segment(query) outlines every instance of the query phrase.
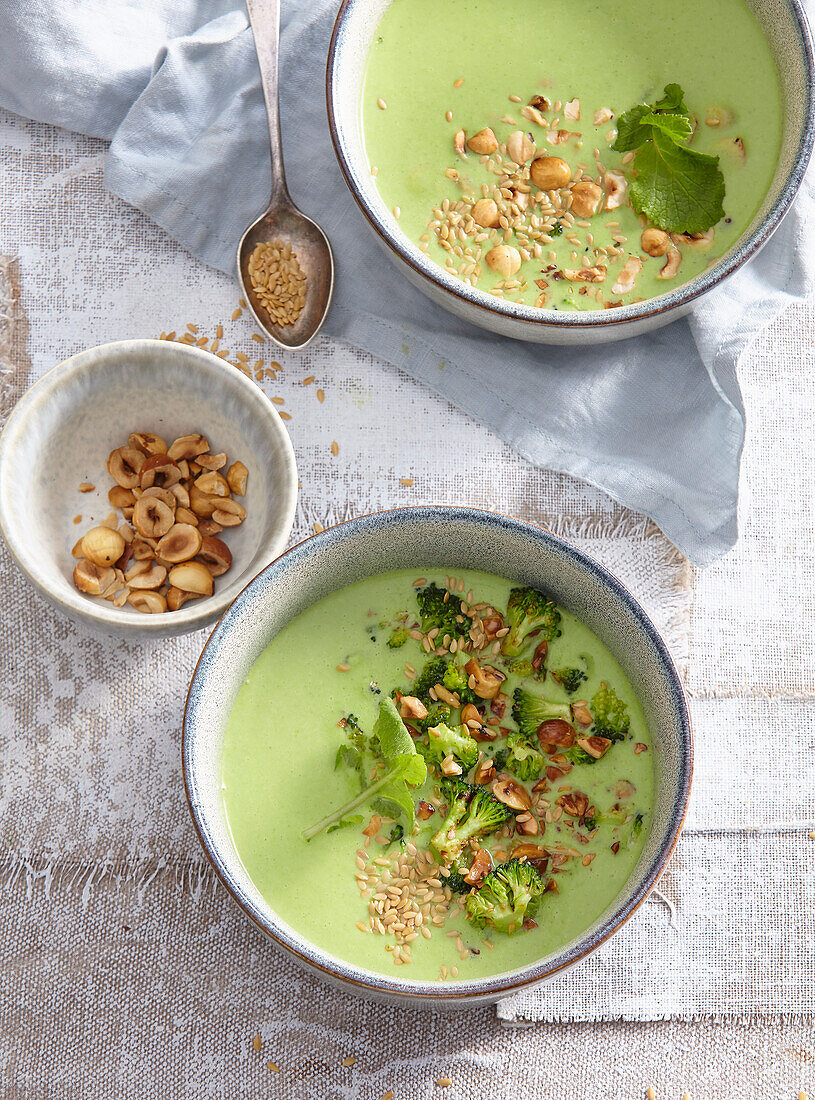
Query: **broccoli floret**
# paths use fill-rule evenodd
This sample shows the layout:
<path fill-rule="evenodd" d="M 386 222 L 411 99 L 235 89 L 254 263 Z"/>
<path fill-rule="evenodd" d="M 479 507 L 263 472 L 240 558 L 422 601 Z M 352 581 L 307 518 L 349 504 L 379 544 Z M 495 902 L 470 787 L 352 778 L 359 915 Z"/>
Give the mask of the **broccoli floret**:
<path fill-rule="evenodd" d="M 553 702 L 540 695 L 523 688 L 517 688 L 514 693 L 512 716 L 523 736 L 530 741 L 537 737 L 538 729 L 542 723 L 551 719 L 563 719 L 571 723 L 572 717 L 570 704 Z"/>
<path fill-rule="evenodd" d="M 471 838 L 493 832 L 509 818 L 511 812 L 484 787 L 471 785 L 458 780 L 444 785 L 449 802 L 447 817 L 430 843 L 439 856 L 447 864 L 456 863 Z"/>
<path fill-rule="evenodd" d="M 578 690 L 580 686 L 587 678 L 587 674 L 583 669 L 577 668 L 566 667 L 560 669 L 551 671 L 551 675 L 554 680 L 561 685 L 568 694 L 573 694 Z"/>
<path fill-rule="evenodd" d="M 409 637 L 409 633 L 407 629 L 403 627 L 397 627 L 388 639 L 387 644 L 389 648 L 400 648 L 406 643 Z"/>
<path fill-rule="evenodd" d="M 414 684 L 412 694 L 421 700 L 429 708 L 434 701 L 430 695 L 430 689 L 441 683 L 450 691 L 456 693 L 462 703 L 471 702 L 475 699 L 474 693 L 469 689 L 467 675 L 454 659 L 447 657 L 434 657 L 427 662 Z"/>
<path fill-rule="evenodd" d="M 613 689 L 603 682 L 592 699 L 591 709 L 594 720 L 593 734 L 606 737 L 613 742 L 623 740 L 628 732 L 630 725 L 630 718 L 626 707 L 617 696 Z"/>
<path fill-rule="evenodd" d="M 433 582 L 417 592 L 422 629 L 426 633 L 434 628 L 438 628 L 440 638 L 449 633 L 451 638 L 464 637 L 468 632 L 471 624 L 469 619 L 461 615 L 459 599 L 455 597 L 446 599 L 447 590 L 439 587 Z M 465 620 L 460 623 L 458 619 Z"/>
<path fill-rule="evenodd" d="M 538 747 L 537 742 L 533 744 L 518 731 L 513 731 L 507 735 L 506 743 L 508 752 L 504 766 L 522 782 L 532 782 L 539 778 L 545 765 L 545 757 Z"/>
<path fill-rule="evenodd" d="M 472 888 L 471 884 L 467 883 L 461 870 L 457 866 L 450 867 L 450 874 L 443 880 L 445 885 L 449 887 L 454 894 L 468 894 Z"/>
<path fill-rule="evenodd" d="M 541 640 L 551 641 L 560 636 L 561 615 L 555 604 L 545 595 L 530 587 L 513 588 L 509 596 L 505 621 L 510 630 L 502 641 L 502 653 L 509 658 L 519 656 L 527 641 L 534 636 L 540 636 Z"/>
<path fill-rule="evenodd" d="M 470 771 L 478 761 L 479 749 L 478 744 L 470 735 L 465 726 L 451 728 L 443 723 L 427 730 L 429 742 L 429 758 L 431 762 L 440 763 L 447 755 L 452 754 L 462 767 L 465 773 Z"/>
<path fill-rule="evenodd" d="M 513 858 L 487 874 L 478 890 L 468 896 L 466 903 L 467 912 L 475 925 L 481 927 L 488 923 L 497 931 L 510 934 L 522 928 L 525 919 L 530 918 L 537 909 L 540 897 L 545 892 L 545 885 L 538 871 L 528 863 Z"/>

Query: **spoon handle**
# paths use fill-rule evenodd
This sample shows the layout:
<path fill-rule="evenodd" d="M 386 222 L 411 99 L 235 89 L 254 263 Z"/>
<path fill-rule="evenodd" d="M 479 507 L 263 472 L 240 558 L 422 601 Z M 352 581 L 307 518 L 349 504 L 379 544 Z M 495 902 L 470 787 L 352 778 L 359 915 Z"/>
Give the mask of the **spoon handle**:
<path fill-rule="evenodd" d="M 272 186 L 271 190 L 272 202 L 279 193 L 288 194 L 286 184 L 282 150 L 278 95 L 279 67 L 280 0 L 246 0 L 248 14 L 255 41 L 262 86 L 267 112 L 271 159 Z"/>

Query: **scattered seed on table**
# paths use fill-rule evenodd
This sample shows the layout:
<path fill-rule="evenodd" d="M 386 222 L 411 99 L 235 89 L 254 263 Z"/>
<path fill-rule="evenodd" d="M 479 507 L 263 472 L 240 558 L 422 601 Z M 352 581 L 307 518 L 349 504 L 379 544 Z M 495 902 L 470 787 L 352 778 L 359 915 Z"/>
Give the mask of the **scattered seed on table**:
<path fill-rule="evenodd" d="M 315 380 L 315 376 L 312 375 L 307 377 L 302 380 L 302 385 L 308 385 L 312 384 Z"/>
<path fill-rule="evenodd" d="M 87 493 L 92 491 L 96 488 L 94 484 L 89 482 L 83 482 L 79 484 L 78 488 L 81 493 Z"/>
<path fill-rule="evenodd" d="M 252 333 L 252 339 L 256 342 L 260 343 L 264 343 L 264 338 L 260 335 L 256 333 Z"/>
<path fill-rule="evenodd" d="M 81 514 L 74 516 L 73 522 L 74 524 L 78 524 L 82 522 L 82 516 Z"/>
<path fill-rule="evenodd" d="M 198 326 L 191 323 L 187 323 L 187 328 L 191 333 L 196 334 L 199 332 Z"/>
<path fill-rule="evenodd" d="M 414 478 L 400 478 L 400 482 L 403 486 L 408 487 L 413 487 L 414 483 Z"/>
<path fill-rule="evenodd" d="M 219 323 L 216 328 L 216 337 L 220 339 L 223 335 L 223 326 Z"/>
<path fill-rule="evenodd" d="M 231 315 L 231 320 L 235 320 L 239 318 L 242 314 L 242 308 L 236 308 Z"/>
<path fill-rule="evenodd" d="M 320 403 L 323 403 L 325 398 L 325 392 L 321 389 L 317 389 L 316 394 L 317 398 Z"/>
<path fill-rule="evenodd" d="M 337 456 L 339 452 L 339 446 L 336 441 L 332 441 L 331 446 L 331 451 L 332 455 Z"/>
<path fill-rule="evenodd" d="M 441 1077 L 436 1079 L 435 1083 L 438 1087 L 445 1088 L 449 1087 L 453 1084 L 451 1078 L 447 1077 Z"/>
<path fill-rule="evenodd" d="M 280 1068 L 274 1061 L 270 1061 L 266 1063 L 268 1069 L 275 1073 L 280 1073 Z"/>
<path fill-rule="evenodd" d="M 353 1067 L 357 1059 L 353 1056 L 348 1056 L 342 1060 L 342 1067 L 348 1068 Z"/>
<path fill-rule="evenodd" d="M 278 410 L 278 413 L 281 418 L 285 420 L 291 420 L 292 418 L 289 413 L 282 410 Z"/>
<path fill-rule="evenodd" d="M 282 405 L 285 404 L 285 399 L 281 397 L 277 396 L 271 398 L 272 402 L 278 405 Z"/>
<path fill-rule="evenodd" d="M 253 1046 L 255 1051 L 259 1051 L 261 1048 L 262 1042 L 260 1034 L 256 1034 L 253 1039 Z"/>

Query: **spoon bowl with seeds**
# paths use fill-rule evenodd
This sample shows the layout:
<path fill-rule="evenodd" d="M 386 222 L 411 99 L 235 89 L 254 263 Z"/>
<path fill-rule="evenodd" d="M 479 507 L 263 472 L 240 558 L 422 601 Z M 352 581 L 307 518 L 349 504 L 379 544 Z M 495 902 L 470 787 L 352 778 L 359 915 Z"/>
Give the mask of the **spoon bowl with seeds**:
<path fill-rule="evenodd" d="M 272 186 L 269 204 L 265 212 L 248 227 L 239 244 L 237 257 L 238 275 L 249 307 L 261 329 L 273 342 L 284 348 L 295 349 L 306 346 L 320 330 L 329 308 L 333 290 L 334 268 L 331 247 L 323 230 L 295 206 L 288 192 L 283 161 L 278 102 L 278 59 L 280 0 L 248 0 L 247 8 L 255 39 L 269 128 Z"/>

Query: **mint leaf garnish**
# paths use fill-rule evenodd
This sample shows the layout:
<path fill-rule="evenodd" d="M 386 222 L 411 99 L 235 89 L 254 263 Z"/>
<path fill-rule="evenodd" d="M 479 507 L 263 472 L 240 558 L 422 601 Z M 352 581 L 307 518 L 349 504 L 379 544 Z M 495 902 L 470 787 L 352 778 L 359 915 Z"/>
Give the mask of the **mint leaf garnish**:
<path fill-rule="evenodd" d="M 418 754 L 414 743 L 391 698 L 387 697 L 381 701 L 379 716 L 374 727 L 386 765 L 386 772 L 357 796 L 303 832 L 305 839 L 310 840 L 320 832 L 333 826 L 344 819 L 351 811 L 372 799 L 375 795 L 387 799 L 403 812 L 412 826 L 415 819 L 415 804 L 409 788 L 420 786 L 427 777 L 427 767 L 423 757 Z M 339 763 L 352 763 L 344 751 L 338 758 Z"/>
<path fill-rule="evenodd" d="M 618 118 L 618 134 L 612 148 L 619 152 L 637 151 L 634 161 L 635 173 L 629 189 L 630 202 L 637 212 L 646 214 L 654 225 L 669 232 L 684 233 L 701 233 L 709 229 L 724 216 L 723 202 L 725 193 L 724 177 L 719 167 L 719 158 L 700 153 L 688 147 L 693 131 L 693 119 L 685 102 L 683 89 L 677 83 L 665 86 L 664 96 L 654 104 L 637 104 Z"/>
<path fill-rule="evenodd" d="M 723 201 L 725 192 L 724 180 L 718 165 L 718 157 L 707 156 L 678 145 L 661 131 L 656 131 L 652 140 L 639 149 L 635 162 L 639 173 L 631 182 L 629 193 L 634 210 L 646 213 L 655 225 L 669 232 L 686 233 L 702 233 L 724 217 Z"/>

